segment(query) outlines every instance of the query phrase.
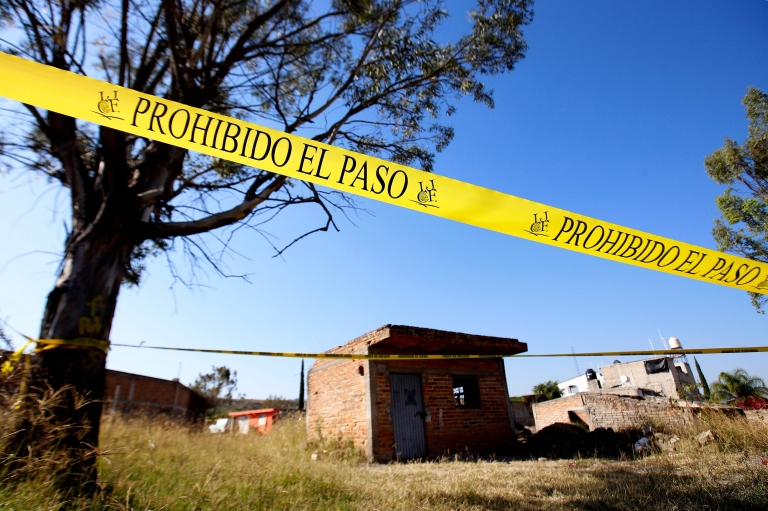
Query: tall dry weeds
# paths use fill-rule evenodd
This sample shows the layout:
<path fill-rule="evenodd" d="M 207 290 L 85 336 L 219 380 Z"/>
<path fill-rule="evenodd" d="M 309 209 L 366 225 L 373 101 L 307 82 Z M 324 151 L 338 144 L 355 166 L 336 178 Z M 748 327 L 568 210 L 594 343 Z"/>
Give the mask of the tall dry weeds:
<path fill-rule="evenodd" d="M 402 510 L 422 509 L 435 511 L 518 510 L 768 510 L 768 468 L 758 462 L 765 445 L 763 436 L 763 424 L 734 421 L 725 417 L 703 418 L 701 423 L 690 423 L 678 431 L 681 446 L 673 453 L 654 454 L 621 461 L 592 458 L 545 461 L 476 460 L 472 462 L 446 459 L 422 463 L 396 463 L 372 466 L 337 450 L 342 446 L 305 446 L 305 423 L 297 417 L 281 420 L 270 435 L 210 434 L 198 427 L 190 427 L 175 419 L 134 415 L 103 421 L 101 443 L 104 449 L 99 464 L 102 491 L 88 499 L 73 498 L 30 479 L 18 482 L 12 489 L 0 487 L 0 511 L 19 511 L 49 509 L 142 511 L 175 510 L 367 510 Z M 702 448 L 695 442 L 695 434 L 708 429 L 716 433 L 717 441 Z M 318 461 L 311 459 L 312 449 L 320 449 Z"/>
<path fill-rule="evenodd" d="M 75 483 L 82 480 L 79 468 L 97 456 L 97 448 L 82 441 L 92 426 L 85 422 L 75 422 L 67 418 L 70 407 L 80 408 L 88 404 L 88 400 L 69 387 L 58 389 L 31 389 L 27 392 L 23 384 L 21 371 L 17 371 L 0 381 L 0 411 L 2 418 L 0 425 L 0 483 L 7 485 L 23 480 L 37 480 L 56 487 L 68 494 L 93 491 L 93 488 L 78 488 Z M 69 403 L 69 407 L 64 410 L 61 403 Z"/>
<path fill-rule="evenodd" d="M 678 436 L 681 440 L 681 444 L 677 449 L 686 452 L 699 452 L 701 446 L 695 438 L 699 435 L 709 430 L 716 441 L 710 443 L 712 448 L 722 453 L 737 453 L 753 456 L 768 456 L 768 421 L 760 419 L 750 419 L 741 415 L 735 415 L 718 410 L 705 408 L 700 414 L 688 415 L 685 421 L 655 424 L 657 430 Z"/>

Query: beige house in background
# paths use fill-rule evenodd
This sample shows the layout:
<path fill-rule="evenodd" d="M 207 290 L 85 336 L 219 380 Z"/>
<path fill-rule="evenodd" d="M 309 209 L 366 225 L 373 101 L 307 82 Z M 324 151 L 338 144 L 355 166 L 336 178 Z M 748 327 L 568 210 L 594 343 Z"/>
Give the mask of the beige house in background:
<path fill-rule="evenodd" d="M 636 427 L 651 418 L 675 421 L 680 419 L 683 413 L 692 406 L 699 406 L 702 399 L 688 363 L 683 356 L 667 356 L 625 363 L 616 360 L 613 364 L 600 367 L 601 375 L 589 368 L 584 375 L 561 383 L 560 387 L 565 389 L 563 397 L 533 405 L 532 409 L 537 431 L 555 423 L 576 423 L 585 425 L 591 430 L 602 428 L 624 429 L 630 427 Z"/>
<path fill-rule="evenodd" d="M 625 363 L 615 362 L 611 365 L 600 367 L 603 383 L 603 389 L 607 391 L 611 389 L 632 387 L 641 390 L 644 395 L 652 395 L 676 399 L 682 397 L 697 401 L 701 400 L 690 366 L 682 357 L 674 357 L 671 356 Z"/>

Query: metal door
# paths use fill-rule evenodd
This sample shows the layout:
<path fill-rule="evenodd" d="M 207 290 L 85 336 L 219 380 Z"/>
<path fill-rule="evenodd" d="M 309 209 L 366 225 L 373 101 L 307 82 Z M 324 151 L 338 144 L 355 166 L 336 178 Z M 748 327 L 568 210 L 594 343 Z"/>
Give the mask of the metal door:
<path fill-rule="evenodd" d="M 424 416 L 419 375 L 399 374 L 391 374 L 391 411 L 396 451 L 398 459 L 418 458 L 425 455 L 426 450 L 423 418 Z"/>

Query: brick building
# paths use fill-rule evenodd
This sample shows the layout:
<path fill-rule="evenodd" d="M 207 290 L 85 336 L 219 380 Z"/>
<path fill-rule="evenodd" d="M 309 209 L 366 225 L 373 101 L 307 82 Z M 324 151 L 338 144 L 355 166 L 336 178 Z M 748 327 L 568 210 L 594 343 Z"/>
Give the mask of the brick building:
<path fill-rule="evenodd" d="M 513 413 L 509 400 L 503 359 L 439 360 L 338 360 L 318 359 L 308 373 L 307 431 L 309 440 L 333 440 L 351 444 L 365 452 L 371 461 L 386 461 L 456 453 L 500 453 L 511 448 L 515 442 Z M 432 354 L 515 354 L 527 351 L 526 344 L 513 339 L 491 337 L 396 325 L 387 325 L 327 352 L 338 353 L 427 355 Z"/>
<path fill-rule="evenodd" d="M 207 408 L 212 406 L 206 399 L 176 380 L 168 380 L 111 370 L 106 370 L 106 376 L 104 397 L 105 401 L 104 410 L 115 408 L 122 411 L 134 411 L 139 410 L 152 413 L 161 413 L 180 417 L 193 421 L 202 420 Z"/>
<path fill-rule="evenodd" d="M 103 411 L 107 412 L 111 410 L 118 410 L 126 412 L 141 411 L 145 412 L 166 414 L 183 418 L 192 421 L 202 420 L 207 409 L 213 406 L 205 398 L 182 384 L 177 380 L 167 380 L 107 369 L 105 379 Z M 3 389 L 10 392 L 16 392 L 20 376 L 11 381 L 12 387 Z M 8 351 L 0 351 L 0 365 L 12 354 Z"/>

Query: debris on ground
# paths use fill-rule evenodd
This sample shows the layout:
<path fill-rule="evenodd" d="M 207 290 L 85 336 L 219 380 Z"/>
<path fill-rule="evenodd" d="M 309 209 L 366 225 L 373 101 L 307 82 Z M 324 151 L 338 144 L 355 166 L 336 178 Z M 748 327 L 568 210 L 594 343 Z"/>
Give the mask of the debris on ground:
<path fill-rule="evenodd" d="M 676 451 L 676 445 L 680 440 L 680 438 L 674 435 L 667 434 L 661 433 L 656 433 L 653 438 L 653 442 L 657 448 L 663 452 L 672 452 Z"/>
<path fill-rule="evenodd" d="M 536 459 L 543 457 L 554 459 L 573 458 L 573 456 L 618 458 L 633 454 L 634 443 L 644 436 L 642 430 L 632 430 L 617 432 L 610 428 L 598 428 L 591 432 L 575 424 L 557 423 L 546 427 L 534 434 L 519 435 L 518 454 L 529 459 Z"/>
<path fill-rule="evenodd" d="M 637 441 L 634 445 L 634 451 L 638 453 L 651 453 L 651 443 L 648 438 L 644 436 Z"/>
<path fill-rule="evenodd" d="M 708 431 L 703 432 L 696 436 L 696 440 L 697 440 L 700 446 L 704 446 L 715 441 L 715 438 L 711 430 L 706 430 Z"/>

